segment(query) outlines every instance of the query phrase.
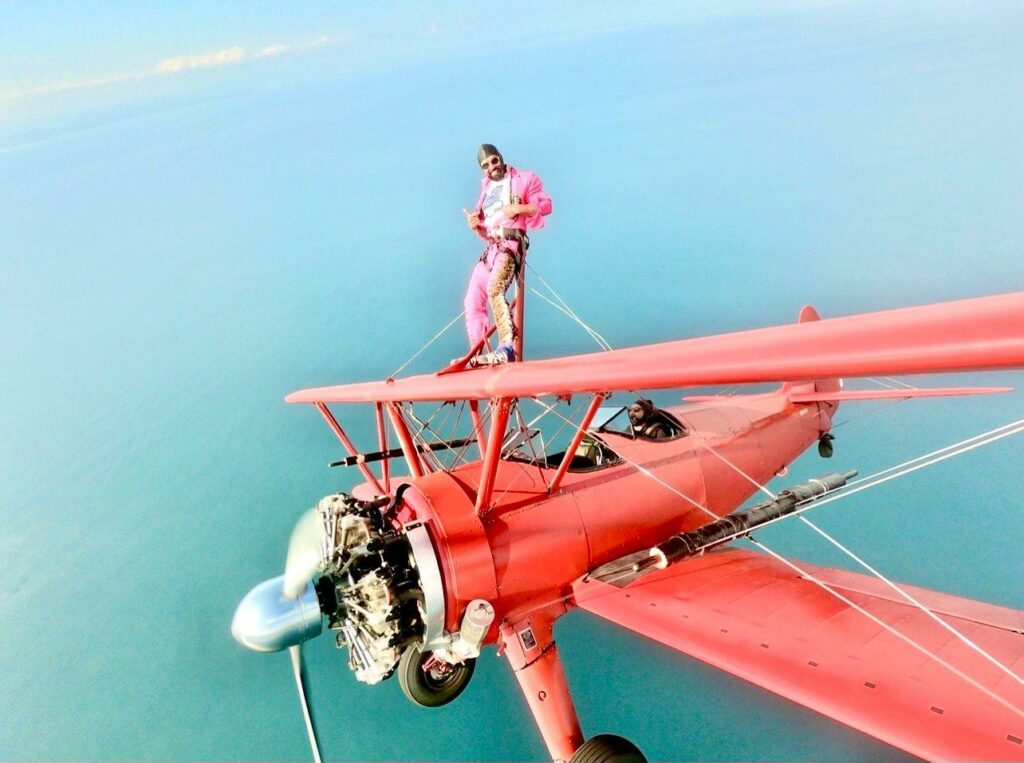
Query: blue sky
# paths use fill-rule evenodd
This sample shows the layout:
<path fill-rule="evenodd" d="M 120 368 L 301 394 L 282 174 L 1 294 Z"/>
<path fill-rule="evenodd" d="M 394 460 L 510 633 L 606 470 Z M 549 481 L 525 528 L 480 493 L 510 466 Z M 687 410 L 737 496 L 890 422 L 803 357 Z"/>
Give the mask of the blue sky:
<path fill-rule="evenodd" d="M 122 3 L 4 2 L 0 43 L 0 89 L 2 124 L 36 124 L 43 118 L 168 94 L 200 90 L 225 79 L 240 83 L 251 77 L 271 78 L 299 68 L 305 77 L 349 71 L 397 70 L 475 56 L 483 50 L 506 51 L 516 60 L 532 49 L 643 30 L 713 30 L 718 23 L 788 19 L 795 34 L 782 44 L 797 48 L 827 41 L 830 24 L 816 25 L 813 17 L 858 18 L 861 30 L 847 29 L 869 46 L 872 36 L 904 32 L 925 38 L 939 30 L 953 28 L 962 20 L 1020 20 L 1014 3 L 977 4 L 940 2 L 889 6 L 831 0 L 789 0 L 785 2 L 639 3 L 627 7 L 615 2 L 571 3 L 517 2 L 513 16 L 502 23 L 482 4 L 439 2 L 425 6 L 408 3 L 311 3 L 291 4 L 237 2 L 156 4 Z"/>
<path fill-rule="evenodd" d="M 556 4 L 517 3 L 511 31 L 504 31 L 488 10 L 478 4 L 432 3 L 428 7 L 405 3 L 305 3 L 284 7 L 274 3 L 182 3 L 163 6 L 141 3 L 93 3 L 81 5 L 53 2 L 26 4 L 10 2 L 4 4 L 0 91 L 5 107 L 5 119 L 18 121 L 127 101 L 152 94 L 153 88 L 171 93 L 200 88 L 224 77 L 275 76 L 272 66 L 255 73 L 252 69 L 271 60 L 283 67 L 305 57 L 306 71 L 336 72 L 427 65 L 473 54 L 483 47 L 523 49 L 639 29 L 658 29 L 688 21 L 752 13 L 742 5 L 727 2 L 715 7 L 641 4 L 628 11 L 617 3 Z M 804 3 L 764 6 L 754 14 L 777 12 Z"/>

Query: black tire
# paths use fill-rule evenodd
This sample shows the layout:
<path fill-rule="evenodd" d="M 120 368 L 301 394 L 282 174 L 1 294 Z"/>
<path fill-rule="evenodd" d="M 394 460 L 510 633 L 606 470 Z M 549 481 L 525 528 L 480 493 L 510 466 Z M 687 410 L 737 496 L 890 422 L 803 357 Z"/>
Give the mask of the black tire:
<path fill-rule="evenodd" d="M 570 763 L 648 763 L 641 751 L 630 741 L 622 737 L 609 734 L 600 734 L 584 742 L 573 754 Z"/>
<path fill-rule="evenodd" d="M 414 703 L 426 707 L 440 707 L 452 701 L 461 694 L 466 687 L 475 669 L 475 659 L 469 659 L 459 665 L 447 666 L 443 669 L 424 670 L 423 666 L 432 655 L 423 655 L 418 645 L 408 646 L 402 656 L 398 668 L 399 683 L 405 696 Z"/>

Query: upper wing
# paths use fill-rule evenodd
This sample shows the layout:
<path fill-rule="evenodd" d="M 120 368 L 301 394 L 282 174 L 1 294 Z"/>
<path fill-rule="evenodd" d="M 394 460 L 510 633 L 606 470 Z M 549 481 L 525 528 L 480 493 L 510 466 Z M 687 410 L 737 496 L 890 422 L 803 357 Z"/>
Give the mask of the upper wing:
<path fill-rule="evenodd" d="M 788 393 L 789 400 L 794 403 L 804 403 L 820 401 L 857 401 L 897 399 L 901 400 L 917 398 L 952 396 L 963 396 L 1002 393 L 1012 391 L 1010 387 L 978 387 L 902 388 L 875 390 L 858 390 L 799 392 L 794 391 Z M 714 402 L 731 399 L 726 395 L 701 395 L 699 396 L 685 396 L 681 399 L 687 402 Z"/>
<path fill-rule="evenodd" d="M 401 379 L 308 389 L 292 393 L 285 400 L 295 403 L 431 401 L 572 394 L 576 393 L 845 377 L 1001 369 L 1024 366 L 1024 291 L 1010 294 L 801 323 L 597 353 L 519 363 L 446 375 L 423 375 Z"/>
<path fill-rule="evenodd" d="M 933 760 L 1024 760 L 1024 686 L 987 661 L 877 579 L 843 571 L 804 565 L 805 571 L 910 638 L 1004 700 L 1005 705 L 892 634 L 848 604 L 769 556 L 739 549 L 730 549 L 683 562 L 618 587 L 585 578 L 573 588 L 578 606 L 745 679 L 918 756 Z M 921 589 L 901 587 L 1020 677 L 1024 663 L 1024 613 Z"/>

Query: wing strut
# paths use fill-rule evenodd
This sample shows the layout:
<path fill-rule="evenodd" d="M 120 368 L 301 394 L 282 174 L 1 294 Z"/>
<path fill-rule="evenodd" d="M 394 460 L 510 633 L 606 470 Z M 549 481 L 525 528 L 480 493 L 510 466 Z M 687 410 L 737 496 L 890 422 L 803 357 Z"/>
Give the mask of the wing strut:
<path fill-rule="evenodd" d="M 403 451 L 410 471 L 413 476 L 419 478 L 424 476 L 424 470 L 410 432 L 398 404 L 390 401 L 387 405 L 388 414 Z"/>
<path fill-rule="evenodd" d="M 549 494 L 554 493 L 558 488 L 572 460 L 574 454 L 585 434 L 599 407 L 605 398 L 605 394 L 596 394 L 591 402 L 569 445 L 561 462 L 547 489 Z"/>
<path fill-rule="evenodd" d="M 325 403 L 321 402 L 316 402 L 314 404 L 336 436 L 351 456 L 355 456 L 359 452 L 330 411 Z M 361 472 L 366 479 L 373 487 L 378 494 L 382 494 L 386 492 L 381 484 L 373 473 L 365 463 L 359 463 L 358 466 Z"/>
<path fill-rule="evenodd" d="M 383 417 L 383 404 L 378 401 L 375 405 L 375 413 L 378 432 L 378 442 L 381 452 L 388 452 L 387 433 Z M 390 494 L 390 459 L 384 458 L 381 465 L 384 490 L 385 493 Z"/>
<path fill-rule="evenodd" d="M 500 458 L 506 428 L 513 402 L 511 398 L 497 398 L 490 403 L 492 411 L 491 426 L 486 447 L 481 474 L 481 482 L 478 489 L 475 511 L 478 516 L 489 506 L 494 484 L 495 475 Z"/>

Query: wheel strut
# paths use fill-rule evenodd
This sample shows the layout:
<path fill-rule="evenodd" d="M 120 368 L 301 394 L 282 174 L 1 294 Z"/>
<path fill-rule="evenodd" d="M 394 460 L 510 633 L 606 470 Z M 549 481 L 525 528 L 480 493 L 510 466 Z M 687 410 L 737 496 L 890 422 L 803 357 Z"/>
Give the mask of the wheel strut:
<path fill-rule="evenodd" d="M 568 761 L 584 741 L 565 675 L 559 658 L 552 631 L 553 620 L 562 610 L 556 613 L 544 612 L 534 613 L 513 623 L 503 622 L 499 630 L 504 651 L 519 683 L 550 754 L 555 761 Z"/>

